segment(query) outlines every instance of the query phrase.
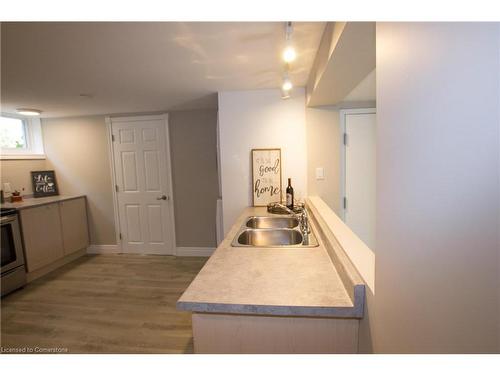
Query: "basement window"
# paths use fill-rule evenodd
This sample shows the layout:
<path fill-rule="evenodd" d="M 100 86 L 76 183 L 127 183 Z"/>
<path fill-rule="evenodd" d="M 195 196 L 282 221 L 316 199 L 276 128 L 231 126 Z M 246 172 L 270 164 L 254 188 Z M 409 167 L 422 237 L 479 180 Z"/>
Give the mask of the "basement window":
<path fill-rule="evenodd" d="M 30 118 L 7 114 L 0 114 L 0 133 L 1 159 L 45 159 L 43 147 L 43 143 L 40 118 Z"/>

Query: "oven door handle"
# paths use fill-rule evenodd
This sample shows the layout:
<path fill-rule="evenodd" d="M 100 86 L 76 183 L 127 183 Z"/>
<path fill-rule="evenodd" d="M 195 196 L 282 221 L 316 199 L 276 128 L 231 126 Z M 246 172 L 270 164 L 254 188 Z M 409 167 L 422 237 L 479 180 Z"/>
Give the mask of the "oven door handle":
<path fill-rule="evenodd" d="M 2 225 L 5 224 L 15 221 L 17 218 L 17 216 L 13 215 L 9 216 L 2 217 L 0 218 L 0 222 Z"/>

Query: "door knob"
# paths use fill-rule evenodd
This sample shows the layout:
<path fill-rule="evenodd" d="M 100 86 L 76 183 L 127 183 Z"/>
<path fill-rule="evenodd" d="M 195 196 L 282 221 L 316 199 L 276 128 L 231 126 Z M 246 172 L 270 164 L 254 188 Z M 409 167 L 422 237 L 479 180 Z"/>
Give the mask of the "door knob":
<path fill-rule="evenodd" d="M 169 197 L 165 196 L 167 195 L 163 195 L 156 198 L 158 200 L 169 200 Z"/>

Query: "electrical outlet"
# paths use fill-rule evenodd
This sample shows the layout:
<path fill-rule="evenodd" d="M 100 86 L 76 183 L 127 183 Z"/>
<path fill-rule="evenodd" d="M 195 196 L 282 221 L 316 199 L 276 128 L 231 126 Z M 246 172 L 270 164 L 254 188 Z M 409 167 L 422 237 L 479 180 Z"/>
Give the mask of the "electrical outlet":
<path fill-rule="evenodd" d="M 324 168 L 322 167 L 317 167 L 316 170 L 316 179 L 319 180 L 324 180 Z"/>

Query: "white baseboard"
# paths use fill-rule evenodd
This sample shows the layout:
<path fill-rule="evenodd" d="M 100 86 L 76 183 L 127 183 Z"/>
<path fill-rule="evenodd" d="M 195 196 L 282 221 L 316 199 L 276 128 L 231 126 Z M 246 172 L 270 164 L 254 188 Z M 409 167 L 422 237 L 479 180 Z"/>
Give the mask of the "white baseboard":
<path fill-rule="evenodd" d="M 215 249 L 216 248 L 204 247 L 176 247 L 176 256 L 194 256 L 207 257 L 211 256 Z M 90 245 L 87 249 L 87 254 L 113 254 L 124 253 L 119 245 Z"/>
<path fill-rule="evenodd" d="M 193 256 L 208 257 L 212 255 L 212 254 L 215 250 L 215 248 L 203 247 L 177 247 L 176 251 L 176 255 L 179 256 Z"/>
<path fill-rule="evenodd" d="M 90 254 L 113 254 L 122 253 L 122 248 L 118 245 L 90 245 L 87 249 L 87 253 Z"/>

